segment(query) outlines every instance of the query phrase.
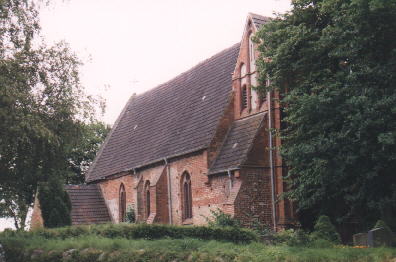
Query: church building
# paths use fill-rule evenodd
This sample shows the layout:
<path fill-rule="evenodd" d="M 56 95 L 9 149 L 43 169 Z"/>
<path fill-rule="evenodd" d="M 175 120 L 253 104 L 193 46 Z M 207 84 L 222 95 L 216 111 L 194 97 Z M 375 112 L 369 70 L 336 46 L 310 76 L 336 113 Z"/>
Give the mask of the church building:
<path fill-rule="evenodd" d="M 269 131 L 281 127 L 281 114 L 277 92 L 262 94 L 251 88 L 257 85 L 255 61 L 259 55 L 251 37 L 269 18 L 249 13 L 241 42 L 226 49 L 170 80 L 140 95 L 132 95 L 121 113 L 87 173 L 86 184 L 65 186 L 72 203 L 72 224 L 84 224 L 110 222 L 117 223 L 124 221 L 127 210 L 134 209 L 138 222 L 184 225 L 205 225 L 213 210 L 219 209 L 241 221 L 245 227 L 257 222 L 279 229 L 289 226 L 294 220 L 293 205 L 279 197 L 286 189 L 283 178 L 287 172 L 277 149 L 281 144 L 281 140 Z M 38 223 L 39 207 L 35 205 L 32 223 Z"/>

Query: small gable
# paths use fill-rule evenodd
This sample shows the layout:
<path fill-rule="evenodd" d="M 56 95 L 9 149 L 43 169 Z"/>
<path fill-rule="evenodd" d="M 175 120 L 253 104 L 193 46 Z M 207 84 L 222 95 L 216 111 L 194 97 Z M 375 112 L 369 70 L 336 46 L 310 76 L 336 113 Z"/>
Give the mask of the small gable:
<path fill-rule="evenodd" d="M 266 113 L 261 113 L 252 116 L 235 121 L 232 125 L 229 131 L 222 147 L 214 163 L 210 169 L 209 174 L 213 174 L 237 169 L 244 163 L 251 148 L 255 137 L 263 122 L 264 117 Z"/>

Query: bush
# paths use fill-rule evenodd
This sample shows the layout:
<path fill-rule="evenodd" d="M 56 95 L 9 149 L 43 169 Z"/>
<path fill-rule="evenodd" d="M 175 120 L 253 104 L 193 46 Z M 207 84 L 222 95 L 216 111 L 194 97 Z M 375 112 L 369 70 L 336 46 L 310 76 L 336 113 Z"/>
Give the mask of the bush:
<path fill-rule="evenodd" d="M 247 242 L 258 241 L 259 239 L 258 235 L 251 230 L 242 228 L 232 227 L 218 227 L 214 226 L 210 227 L 204 226 L 179 226 L 156 224 L 148 225 L 150 224 L 109 224 L 107 225 L 81 226 L 76 226 L 53 229 L 39 229 L 26 234 L 29 235 L 43 237 L 47 239 L 63 239 L 73 237 L 77 237 L 85 235 L 95 235 L 107 238 L 145 239 L 150 239 L 171 238 L 175 239 L 190 238 L 194 238 L 208 240 L 213 240 L 237 242 Z"/>
<path fill-rule="evenodd" d="M 126 222 L 131 223 L 135 223 L 136 221 L 136 216 L 135 211 L 133 207 L 134 206 L 129 206 L 127 211 L 126 214 L 125 218 Z"/>
<path fill-rule="evenodd" d="M 287 229 L 289 230 L 284 230 L 276 233 L 272 235 L 272 240 L 273 244 L 284 244 L 290 246 L 305 246 L 311 243 L 310 235 L 308 233 L 301 229 L 293 230 L 295 229 Z"/>
<path fill-rule="evenodd" d="M 318 219 L 314 227 L 314 231 L 311 236 L 313 240 L 316 240 L 321 239 L 329 241 L 333 243 L 338 244 L 341 242 L 340 237 L 334 226 L 331 222 L 329 217 L 323 215 L 318 218 Z"/>
<path fill-rule="evenodd" d="M 240 222 L 236 219 L 231 216 L 232 215 L 226 214 L 219 208 L 216 210 L 212 210 L 210 211 L 212 216 L 211 218 L 206 218 L 207 221 L 209 226 L 229 227 L 240 227 Z"/>
<path fill-rule="evenodd" d="M 63 185 L 59 179 L 54 175 L 49 178 L 48 182 L 44 182 L 39 184 L 38 193 L 38 197 L 40 204 L 41 211 L 45 227 L 51 228 L 71 225 L 71 218 L 70 214 L 71 208 L 71 203 L 68 195 L 64 189 Z"/>

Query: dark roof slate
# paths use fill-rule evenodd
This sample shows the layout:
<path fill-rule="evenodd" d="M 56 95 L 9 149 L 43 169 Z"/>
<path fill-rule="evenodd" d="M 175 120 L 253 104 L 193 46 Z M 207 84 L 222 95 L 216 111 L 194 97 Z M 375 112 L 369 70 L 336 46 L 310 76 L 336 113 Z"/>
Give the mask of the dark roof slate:
<path fill-rule="evenodd" d="M 218 155 L 210 169 L 208 174 L 213 174 L 227 171 L 228 170 L 234 170 L 239 168 L 245 161 L 250 148 L 259 129 L 263 122 L 264 117 L 266 113 L 261 113 L 249 117 L 234 121 L 227 135 Z"/>
<path fill-rule="evenodd" d="M 99 152 L 86 177 L 87 182 L 103 179 L 108 176 L 159 161 L 165 158 L 199 150 L 208 146 L 213 136 L 219 120 L 225 109 L 232 86 L 232 74 L 234 70 L 239 50 L 239 44 L 236 44 L 199 64 L 188 71 L 165 83 L 151 90 L 140 95 L 131 97 Z"/>
<path fill-rule="evenodd" d="M 88 224 L 94 224 L 112 222 L 108 212 L 105 202 L 101 193 L 98 185 L 94 184 L 88 185 L 66 185 L 65 189 L 69 196 L 72 204 L 71 217 L 73 225 Z"/>
<path fill-rule="evenodd" d="M 261 26 L 266 23 L 270 21 L 272 19 L 269 17 L 267 17 L 260 15 L 252 13 L 248 14 L 251 16 L 253 22 L 257 29 L 260 29 Z"/>

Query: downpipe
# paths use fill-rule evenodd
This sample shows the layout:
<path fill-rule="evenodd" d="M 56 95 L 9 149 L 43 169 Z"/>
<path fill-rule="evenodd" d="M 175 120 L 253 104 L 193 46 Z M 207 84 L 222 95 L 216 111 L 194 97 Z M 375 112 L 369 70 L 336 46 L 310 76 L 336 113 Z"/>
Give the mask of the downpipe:
<path fill-rule="evenodd" d="M 271 91 L 269 91 L 267 97 L 268 95 L 268 118 L 269 138 L 269 159 L 270 163 L 271 181 L 271 190 L 272 210 L 273 228 L 275 232 L 277 227 L 276 216 L 276 208 L 275 199 L 276 201 L 275 192 L 275 177 L 273 159 L 273 148 L 272 127 L 272 108 Z"/>

